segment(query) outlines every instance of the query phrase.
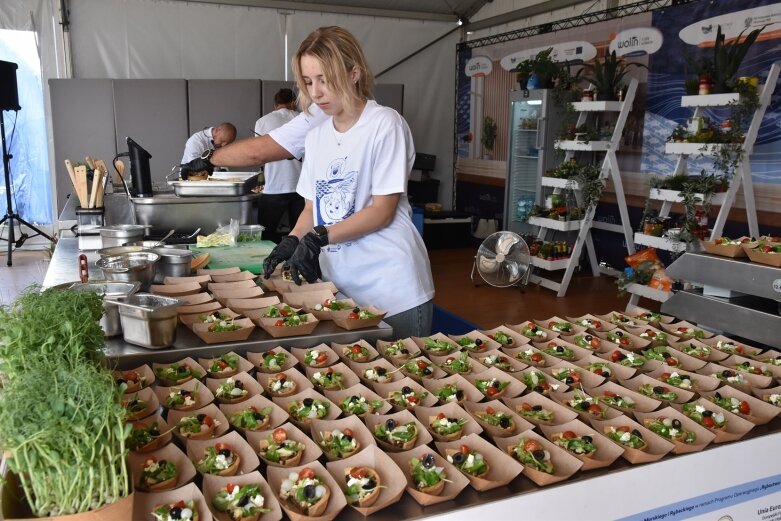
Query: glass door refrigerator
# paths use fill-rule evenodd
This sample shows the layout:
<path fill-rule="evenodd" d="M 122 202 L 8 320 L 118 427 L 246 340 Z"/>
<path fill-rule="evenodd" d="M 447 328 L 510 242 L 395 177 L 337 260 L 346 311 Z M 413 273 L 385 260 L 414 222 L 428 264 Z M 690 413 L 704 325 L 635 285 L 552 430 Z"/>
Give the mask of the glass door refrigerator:
<path fill-rule="evenodd" d="M 552 103 L 553 91 L 546 89 L 513 91 L 510 95 L 509 142 L 505 191 L 505 229 L 521 234 L 527 234 L 535 232 L 535 227 L 527 224 L 526 221 L 535 203 L 542 205 L 540 180 L 546 171 L 556 166 L 557 162 L 554 145 L 554 140 L 561 131 L 562 119 L 561 111 Z"/>

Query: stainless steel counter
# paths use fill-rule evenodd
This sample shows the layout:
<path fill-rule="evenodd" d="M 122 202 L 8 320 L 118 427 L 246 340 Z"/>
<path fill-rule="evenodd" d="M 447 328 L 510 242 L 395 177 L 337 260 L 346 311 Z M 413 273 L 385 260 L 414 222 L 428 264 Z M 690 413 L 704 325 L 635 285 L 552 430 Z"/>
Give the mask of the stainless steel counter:
<path fill-rule="evenodd" d="M 243 356 L 248 352 L 262 352 L 278 346 L 293 347 L 307 347 L 325 343 L 349 343 L 364 339 L 373 344 L 379 338 L 391 338 L 393 329 L 383 321 L 376 327 L 350 331 L 341 329 L 329 321 L 319 323 L 313 334 L 305 336 L 275 339 L 258 327 L 247 341 L 207 345 L 186 327 L 180 324 L 177 329 L 177 339 L 172 347 L 160 350 L 152 350 L 126 343 L 120 336 L 106 341 L 106 355 L 121 368 L 135 367 L 144 363 L 159 362 L 163 363 L 176 361 L 186 357 L 209 357 L 231 351 Z M 78 248 L 78 238 L 62 238 L 58 242 L 43 283 L 44 288 L 79 280 L 77 259 L 80 252 Z M 102 279 L 102 271 L 94 265 L 99 258 L 95 251 L 85 251 L 89 264 L 90 279 Z"/>

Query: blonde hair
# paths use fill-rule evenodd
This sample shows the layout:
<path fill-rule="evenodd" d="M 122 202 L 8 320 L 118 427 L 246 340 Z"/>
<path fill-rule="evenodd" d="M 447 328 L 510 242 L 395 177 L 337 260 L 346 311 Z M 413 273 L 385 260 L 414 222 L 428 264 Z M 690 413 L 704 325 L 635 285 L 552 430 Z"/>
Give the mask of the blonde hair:
<path fill-rule="evenodd" d="M 361 48 L 354 36 L 346 29 L 336 26 L 320 27 L 312 32 L 301 44 L 293 59 L 292 65 L 299 91 L 298 104 L 307 113 L 312 101 L 303 78 L 300 62 L 305 55 L 314 57 L 320 64 L 328 88 L 341 99 L 342 104 L 347 112 L 354 112 L 361 101 L 373 98 L 374 77 Z M 357 70 L 359 77 L 354 85 L 349 75 L 353 70 Z"/>

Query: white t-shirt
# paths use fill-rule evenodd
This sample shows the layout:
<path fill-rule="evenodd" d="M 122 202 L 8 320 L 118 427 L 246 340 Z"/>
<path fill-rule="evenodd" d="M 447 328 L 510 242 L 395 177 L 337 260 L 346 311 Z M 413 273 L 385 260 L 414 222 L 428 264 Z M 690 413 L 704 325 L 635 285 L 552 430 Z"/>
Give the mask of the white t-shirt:
<path fill-rule="evenodd" d="M 264 167 L 265 186 L 263 190 L 265 194 L 295 193 L 301 170 L 301 162 L 296 159 L 271 162 L 267 163 Z M 254 130 L 257 134 L 262 135 L 268 134 L 272 130 L 278 128 L 292 120 L 301 113 L 285 108 L 281 108 L 266 115 L 257 120 Z"/>
<path fill-rule="evenodd" d="M 337 136 L 331 117 L 311 130 L 306 137 L 306 156 L 297 190 L 303 197 L 313 201 L 313 216 L 315 225 L 331 225 L 341 221 L 371 204 L 373 195 L 401 194 L 393 221 L 386 227 L 349 242 L 329 245 L 321 251 L 320 263 L 324 278 L 333 281 L 339 290 L 355 300 L 359 306 L 373 305 L 392 316 L 426 302 L 434 296 L 434 289 L 429 260 L 425 246 L 411 219 L 411 208 L 406 196 L 407 183 L 415 155 L 411 133 L 404 119 L 395 111 L 369 100 L 356 124 L 345 133 Z"/>
<path fill-rule="evenodd" d="M 269 132 L 270 137 L 297 159 L 303 158 L 305 147 L 305 139 L 310 129 L 325 121 L 327 117 L 317 105 L 311 104 L 309 108 L 309 114 L 302 112 L 289 123 L 273 130 Z"/>
<path fill-rule="evenodd" d="M 202 153 L 208 149 L 214 148 L 212 141 L 212 131 L 213 127 L 209 127 L 195 133 L 187 140 L 181 163 L 184 164 L 200 157 Z"/>

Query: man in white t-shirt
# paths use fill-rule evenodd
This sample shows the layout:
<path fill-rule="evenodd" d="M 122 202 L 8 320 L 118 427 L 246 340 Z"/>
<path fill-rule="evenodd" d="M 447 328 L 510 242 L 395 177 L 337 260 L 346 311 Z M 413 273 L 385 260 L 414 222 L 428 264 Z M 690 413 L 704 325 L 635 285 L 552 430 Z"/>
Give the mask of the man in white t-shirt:
<path fill-rule="evenodd" d="M 295 158 L 267 163 L 264 167 L 264 174 L 265 182 L 263 192 L 259 200 L 258 221 L 264 228 L 261 238 L 278 243 L 282 237 L 277 231 L 279 225 L 285 214 L 289 215 L 287 221 L 291 226 L 295 223 L 304 207 L 304 199 L 295 191 L 301 171 L 301 161 Z M 274 103 L 274 111 L 262 117 L 256 122 L 254 131 L 258 135 L 262 136 L 294 119 L 299 113 L 295 108 L 295 95 L 291 89 L 283 88 L 275 94 Z"/>
<path fill-rule="evenodd" d="M 212 149 L 220 148 L 233 142 L 236 137 L 236 127 L 232 124 L 228 122 L 224 122 L 214 127 L 207 127 L 195 133 L 187 140 L 181 163 L 184 165 L 195 159 L 200 158 L 205 151 Z"/>

